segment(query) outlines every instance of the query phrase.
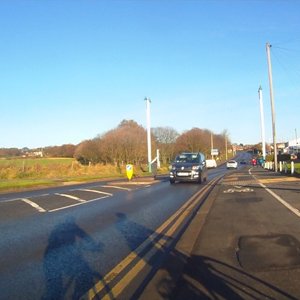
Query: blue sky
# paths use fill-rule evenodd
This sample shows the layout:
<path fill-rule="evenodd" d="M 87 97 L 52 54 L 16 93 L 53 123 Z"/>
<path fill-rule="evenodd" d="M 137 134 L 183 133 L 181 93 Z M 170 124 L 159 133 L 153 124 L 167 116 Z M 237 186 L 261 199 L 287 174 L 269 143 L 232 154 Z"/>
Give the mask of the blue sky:
<path fill-rule="evenodd" d="M 181 133 L 194 127 L 209 129 L 217 134 L 227 130 L 233 143 L 258 143 L 261 139 L 258 93 L 259 84 L 263 87 L 264 110 L 267 142 L 272 142 L 270 98 L 265 44 L 271 42 L 276 119 L 277 141 L 284 141 L 295 138 L 296 131 L 300 134 L 299 122 L 300 102 L 300 1 L 283 0 L 263 1 L 173 1 L 169 0 L 113 1 L 23 1 L 1 0 L 0 5 L 0 101 L 1 107 L 0 130 L 0 147 L 40 147 L 70 143 L 77 144 L 114 128 L 124 119 L 132 119 L 146 127 L 146 105 L 144 100 L 146 96 L 151 98 L 151 123 L 153 127 L 169 126 Z"/>

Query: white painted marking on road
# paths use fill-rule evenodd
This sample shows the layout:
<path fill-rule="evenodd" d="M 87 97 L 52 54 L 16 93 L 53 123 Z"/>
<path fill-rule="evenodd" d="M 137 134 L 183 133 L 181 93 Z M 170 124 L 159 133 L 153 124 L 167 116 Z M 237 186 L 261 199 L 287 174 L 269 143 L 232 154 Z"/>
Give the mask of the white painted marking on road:
<path fill-rule="evenodd" d="M 26 198 L 20 198 L 20 200 L 28 204 L 40 212 L 46 212 L 46 210 L 41 207 L 36 203 Z"/>
<path fill-rule="evenodd" d="M 244 193 L 253 192 L 254 190 L 247 187 L 246 188 L 238 187 L 234 187 L 236 188 L 231 188 L 227 190 L 224 191 L 224 193 L 233 193 L 237 192 L 240 193 Z"/>
<path fill-rule="evenodd" d="M 264 185 L 263 183 L 259 182 L 260 185 L 268 192 L 277 200 L 287 208 L 299 217 L 300 217 L 300 212 L 299 210 L 295 208 L 284 200 L 278 195 Z"/>
<path fill-rule="evenodd" d="M 113 194 L 101 191 L 89 189 L 79 189 L 80 191 L 84 191 L 96 193 L 102 194 L 110 196 L 114 195 Z"/>
<path fill-rule="evenodd" d="M 108 185 L 103 185 L 100 187 L 109 188 L 117 189 L 131 191 L 131 189 L 129 188 L 122 187 L 118 186 Z"/>
<path fill-rule="evenodd" d="M 84 200 L 75 196 L 69 195 L 70 194 L 55 193 L 55 195 L 59 195 L 60 196 L 69 198 L 80 202 L 86 202 L 86 200 Z"/>
<path fill-rule="evenodd" d="M 251 173 L 251 169 L 248 170 L 249 174 L 253 176 L 258 182 L 261 187 L 262 187 L 269 193 L 277 200 L 292 212 L 299 217 L 300 217 L 300 212 L 299 210 L 295 208 L 287 202 L 274 192 L 271 190 L 266 186 L 262 183 L 260 181 L 256 176 Z"/>
<path fill-rule="evenodd" d="M 98 198 L 87 201 L 82 202 L 73 204 L 71 205 L 66 206 L 50 210 L 47 212 L 53 212 L 57 211 L 62 210 L 73 207 L 85 204 L 96 201 L 106 198 L 111 197 L 107 195 L 108 196 L 105 196 Z"/>

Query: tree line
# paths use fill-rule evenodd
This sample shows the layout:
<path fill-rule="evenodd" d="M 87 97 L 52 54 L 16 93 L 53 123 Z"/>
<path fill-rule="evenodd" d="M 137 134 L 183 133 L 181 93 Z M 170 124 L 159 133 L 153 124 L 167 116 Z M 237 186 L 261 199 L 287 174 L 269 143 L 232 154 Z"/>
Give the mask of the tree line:
<path fill-rule="evenodd" d="M 42 149 L 44 156 L 51 157 L 73 157 L 83 164 L 99 164 L 97 163 L 119 165 L 129 163 L 138 165 L 147 163 L 147 148 L 146 129 L 133 120 L 123 120 L 117 127 L 92 139 L 86 140 L 77 145 L 68 144 L 60 146 L 50 146 Z M 160 159 L 163 164 L 166 164 L 173 160 L 176 154 L 185 151 L 197 152 L 200 151 L 204 153 L 209 157 L 211 148 L 211 137 L 213 137 L 213 144 L 221 153 L 225 153 L 225 141 L 230 149 L 230 141 L 226 129 L 220 134 L 213 134 L 210 130 L 197 128 L 193 128 L 180 134 L 176 130 L 171 127 L 157 127 L 151 129 L 151 137 L 152 153 L 156 153 L 157 148 L 160 152 Z M 0 157 L 17 156 L 24 154 L 24 151 L 14 148 L 0 149 Z"/>

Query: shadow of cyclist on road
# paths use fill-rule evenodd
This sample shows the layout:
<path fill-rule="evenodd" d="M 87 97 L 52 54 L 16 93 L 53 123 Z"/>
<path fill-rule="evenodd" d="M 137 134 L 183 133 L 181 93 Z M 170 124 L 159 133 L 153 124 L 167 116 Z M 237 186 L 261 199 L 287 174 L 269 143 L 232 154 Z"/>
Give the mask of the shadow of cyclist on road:
<path fill-rule="evenodd" d="M 47 300 L 53 299 L 57 300 L 62 299 L 78 299 L 93 286 L 94 280 L 98 280 L 102 277 L 100 274 L 92 270 L 88 263 L 84 258 L 84 252 L 87 251 L 98 252 L 102 251 L 103 246 L 101 243 L 97 243 L 83 230 L 76 224 L 74 218 L 70 217 L 65 222 L 58 224 L 50 234 L 48 245 L 44 255 L 44 265 L 43 265 L 46 282 L 46 290 L 42 299 Z"/>

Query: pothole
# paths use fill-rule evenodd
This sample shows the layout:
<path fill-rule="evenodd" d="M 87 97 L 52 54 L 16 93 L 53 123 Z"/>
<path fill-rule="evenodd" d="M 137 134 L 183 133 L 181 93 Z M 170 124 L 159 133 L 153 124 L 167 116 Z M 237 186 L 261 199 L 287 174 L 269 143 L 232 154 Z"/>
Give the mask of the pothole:
<path fill-rule="evenodd" d="M 239 238 L 237 256 L 239 262 L 242 268 L 251 271 L 262 271 L 293 268 L 300 266 L 300 243 L 295 237 L 285 234 L 274 234 L 276 235 L 258 236 L 245 236 Z"/>

